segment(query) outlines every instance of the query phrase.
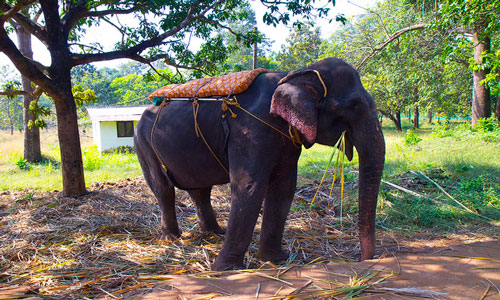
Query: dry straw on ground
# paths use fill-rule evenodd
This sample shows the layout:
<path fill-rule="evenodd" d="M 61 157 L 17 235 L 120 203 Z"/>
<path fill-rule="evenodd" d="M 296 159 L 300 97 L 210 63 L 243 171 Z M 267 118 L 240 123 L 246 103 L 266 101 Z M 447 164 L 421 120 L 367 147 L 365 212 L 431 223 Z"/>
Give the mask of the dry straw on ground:
<path fill-rule="evenodd" d="M 155 199 L 142 178 L 116 182 L 96 183 L 91 186 L 87 195 L 77 198 L 64 198 L 59 191 L 46 192 L 37 190 L 9 191 L 0 192 L 0 299 L 17 299 L 31 297 L 50 299 L 127 299 L 150 290 L 159 284 L 187 277 L 205 280 L 226 276 L 224 272 L 211 272 L 209 267 L 222 247 L 223 236 L 202 233 L 199 229 L 194 207 L 186 192 L 178 191 L 177 211 L 179 224 L 183 232 L 183 238 L 175 241 L 159 241 L 160 211 Z M 285 231 L 284 245 L 291 254 L 287 263 L 278 266 L 256 259 L 260 223 L 259 219 L 245 262 L 247 269 L 231 274 L 251 274 L 282 282 L 282 275 L 297 265 L 319 265 L 326 262 L 348 262 L 356 259 L 359 249 L 356 226 L 352 216 L 345 213 L 341 227 L 338 200 L 328 203 L 329 188 L 327 183 L 319 192 L 313 209 L 310 204 L 318 186 L 315 182 L 303 186 L 297 190 Z M 388 293 L 378 284 L 397 273 L 369 270 L 343 275 L 343 281 L 322 282 L 314 278 L 312 283 L 297 287 L 290 293 L 283 295 L 277 291 L 275 299 L 323 299 L 359 297 L 362 292 Z M 229 186 L 213 187 L 212 202 L 222 227 L 226 225 L 229 211 L 230 195 Z M 400 247 L 400 242 L 387 231 L 379 230 L 377 234 L 377 257 L 385 252 L 392 253 Z M 345 186 L 348 203 L 354 201 L 356 184 L 350 183 Z M 224 295 L 224 291 L 219 290 L 217 295 Z M 334 195 L 339 195 L 341 191 L 335 190 Z"/>
<path fill-rule="evenodd" d="M 0 287 L 28 286 L 33 294 L 45 295 L 55 299 L 71 299 L 94 298 L 98 296 L 121 297 L 131 291 L 151 286 L 172 276 L 192 274 L 214 276 L 209 267 L 222 245 L 223 237 L 202 233 L 198 228 L 195 210 L 187 194 L 178 190 L 177 212 L 184 239 L 173 241 L 159 241 L 160 211 L 152 194 L 142 179 L 128 179 L 119 182 L 96 183 L 89 188 L 89 194 L 78 198 L 64 198 L 59 191 L 47 192 L 33 190 L 1 192 L 0 214 Z M 354 223 L 345 218 L 341 229 L 334 205 L 328 210 L 324 192 L 320 194 L 319 209 L 312 210 L 303 205 L 303 209 L 292 210 L 288 219 L 284 243 L 291 254 L 286 266 L 296 264 L 312 264 L 331 261 L 354 259 L 353 255 L 359 252 Z M 213 189 L 212 201 L 222 226 L 227 222 L 230 198 L 229 186 L 220 186 Z M 269 269 L 274 267 L 255 258 L 260 227 L 258 223 L 245 263 L 248 269 Z M 307 204 L 315 192 L 311 186 L 297 190 L 296 202 Z"/>

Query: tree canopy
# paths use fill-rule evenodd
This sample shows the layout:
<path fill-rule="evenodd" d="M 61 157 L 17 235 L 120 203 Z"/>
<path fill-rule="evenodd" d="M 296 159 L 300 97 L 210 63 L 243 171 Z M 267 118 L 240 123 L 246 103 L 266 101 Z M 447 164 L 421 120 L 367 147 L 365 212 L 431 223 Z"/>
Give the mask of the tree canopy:
<path fill-rule="evenodd" d="M 83 171 L 75 100 L 71 79 L 71 71 L 74 67 L 95 62 L 125 58 L 148 64 L 161 58 L 171 67 L 195 70 L 203 74 L 217 67 L 217 63 L 226 60 L 227 50 L 220 35 L 211 34 L 222 28 L 231 31 L 227 23 L 243 20 L 247 17 L 245 11 L 237 8 L 243 5 L 247 5 L 247 1 L 231 0 L 220 0 L 212 1 L 200 0 L 136 1 L 44 0 L 9 0 L 0 2 L 0 49 L 12 62 L 21 74 L 33 82 L 53 100 L 56 109 L 63 175 L 63 193 L 73 196 L 82 194 L 86 192 Z M 296 15 L 310 20 L 313 16 L 326 17 L 331 8 L 313 6 L 314 1 L 302 0 L 269 1 L 261 0 L 268 9 L 263 20 L 268 24 L 291 23 Z M 9 35 L 14 26 L 20 26 L 41 41 L 50 53 L 51 63 L 47 66 L 23 55 Z M 88 29 L 103 23 L 111 24 L 121 34 L 121 39 L 117 40 L 113 50 L 106 51 L 87 34 Z M 261 38 L 255 31 L 241 33 L 233 32 L 237 37 L 251 43 Z M 134 25 L 122 26 L 119 19 L 124 16 L 131 16 L 135 21 Z M 197 51 L 192 51 L 191 38 L 200 38 L 203 42 Z"/>

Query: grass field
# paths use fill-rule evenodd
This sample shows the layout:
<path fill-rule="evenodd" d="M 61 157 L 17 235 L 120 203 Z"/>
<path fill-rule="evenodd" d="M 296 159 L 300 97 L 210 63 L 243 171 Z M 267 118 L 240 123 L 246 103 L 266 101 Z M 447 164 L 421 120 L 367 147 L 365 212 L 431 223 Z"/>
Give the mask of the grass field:
<path fill-rule="evenodd" d="M 409 123 L 402 132 L 397 132 L 389 121 L 384 120 L 383 127 L 387 148 L 386 161 L 379 203 L 379 212 L 385 226 L 414 227 L 448 227 L 479 218 L 477 214 L 496 220 L 500 220 L 500 129 L 485 131 L 474 130 L 465 124 L 454 124 L 449 126 L 424 124 L 422 128 L 408 133 Z M 59 153 L 55 131 L 42 131 L 42 152 L 45 160 L 38 164 L 28 164 L 22 158 L 22 136 L 18 131 L 13 137 L 7 132 L 0 132 L 0 151 L 1 157 L 0 190 L 21 190 L 29 188 L 47 190 L 61 190 L 61 171 L 59 161 Z M 141 176 L 141 172 L 135 153 L 119 152 L 99 154 L 88 135 L 81 138 L 86 182 L 88 186 L 95 182 L 113 181 Z M 320 145 L 316 145 L 310 149 L 304 150 L 299 161 L 299 178 L 298 187 L 312 190 L 316 189 L 326 167 L 333 148 Z M 355 213 L 357 209 L 356 198 L 357 166 L 358 162 L 356 155 L 351 162 L 345 161 L 345 188 L 344 211 Z M 331 184 L 333 173 L 331 168 L 327 174 L 324 186 Z M 334 195 L 338 199 L 339 190 L 337 182 Z"/>
<path fill-rule="evenodd" d="M 48 190 L 62 190 L 59 147 L 55 130 L 45 130 L 41 132 L 41 143 L 43 162 L 36 164 L 28 164 L 23 161 L 22 155 L 23 135 L 17 131 L 12 137 L 9 132 L 0 131 L 0 190 L 4 190 L 8 189 L 19 190 L 30 188 Z M 92 182 L 111 181 L 126 178 L 133 178 L 142 175 L 135 153 L 114 152 L 102 155 L 98 153 L 96 146 L 92 144 L 92 139 L 87 135 L 81 135 L 82 149 L 85 173 L 85 180 L 88 187 Z"/>
<path fill-rule="evenodd" d="M 223 236 L 202 233 L 197 223 L 196 211 L 186 192 L 177 192 L 177 217 L 184 239 L 172 241 L 157 241 L 160 234 L 160 208 L 143 179 L 134 153 L 119 153 L 99 154 L 88 138 L 83 138 L 84 166 L 89 193 L 78 198 L 68 198 L 55 190 L 60 190 L 60 168 L 54 132 L 44 131 L 42 137 L 44 163 L 28 164 L 21 157 L 22 136 L 0 133 L 0 215 L 0 268 L 5 271 L 0 275 L 0 294 L 6 291 L 1 288 L 20 287 L 9 300 L 32 296 L 54 299 L 93 299 L 109 297 L 128 300 L 139 294 L 149 292 L 152 286 L 169 281 L 170 276 L 194 275 L 199 278 L 218 276 L 210 271 L 210 265 L 222 248 Z M 377 216 L 377 258 L 395 255 L 400 249 L 404 253 L 438 253 L 455 244 L 477 244 L 481 249 L 500 239 L 500 129 L 481 131 L 459 123 L 448 127 L 426 125 L 415 132 L 398 132 L 385 120 L 383 126 L 387 147 L 386 165 L 381 186 Z M 328 196 L 333 175 L 332 168 L 327 172 L 325 182 L 313 200 L 332 151 L 332 147 L 316 146 L 304 151 L 299 162 L 299 180 L 296 194 L 283 239 L 290 256 L 286 263 L 275 270 L 280 275 L 295 266 L 320 264 L 317 269 L 322 271 L 324 263 L 355 260 L 359 250 L 357 235 L 357 158 L 345 165 L 344 198 L 340 197 L 340 181 L 335 184 L 331 201 Z M 337 284 L 329 284 L 332 294 L 350 299 L 353 292 L 360 293 L 367 287 L 376 292 L 377 276 L 367 285 L 363 278 L 371 280 L 371 271 L 366 275 L 360 273 L 346 279 L 349 283 L 340 295 Z M 230 193 L 228 185 L 213 188 L 212 203 L 221 225 L 225 227 L 229 213 Z M 261 226 L 258 221 L 244 266 L 251 269 L 270 267 L 256 257 Z M 435 276 L 438 269 L 450 275 L 447 265 L 429 268 L 428 276 Z"/>

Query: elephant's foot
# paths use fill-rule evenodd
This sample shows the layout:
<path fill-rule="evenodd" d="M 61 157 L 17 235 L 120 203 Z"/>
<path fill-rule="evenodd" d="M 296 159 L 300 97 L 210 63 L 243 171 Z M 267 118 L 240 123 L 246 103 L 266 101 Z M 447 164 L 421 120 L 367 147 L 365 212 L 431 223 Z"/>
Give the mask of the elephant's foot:
<path fill-rule="evenodd" d="M 160 240 L 176 240 L 180 238 L 181 236 L 181 232 L 177 231 L 176 233 L 170 232 L 166 231 L 168 232 L 163 231 L 161 236 Z"/>
<path fill-rule="evenodd" d="M 204 227 L 201 227 L 202 231 L 208 233 L 212 233 L 220 235 L 224 235 L 226 232 L 226 230 L 217 225 L 216 227 L 212 227 L 208 228 Z"/>
<path fill-rule="evenodd" d="M 242 260 L 234 260 L 226 259 L 224 258 L 219 255 L 216 259 L 214 263 L 212 264 L 211 269 L 214 271 L 220 271 L 233 270 L 244 269 L 245 267 Z"/>
<path fill-rule="evenodd" d="M 288 252 L 280 248 L 275 250 L 268 249 L 264 249 L 260 248 L 258 253 L 257 256 L 260 260 L 265 261 L 269 261 L 273 263 L 278 264 L 286 262 L 289 256 Z"/>

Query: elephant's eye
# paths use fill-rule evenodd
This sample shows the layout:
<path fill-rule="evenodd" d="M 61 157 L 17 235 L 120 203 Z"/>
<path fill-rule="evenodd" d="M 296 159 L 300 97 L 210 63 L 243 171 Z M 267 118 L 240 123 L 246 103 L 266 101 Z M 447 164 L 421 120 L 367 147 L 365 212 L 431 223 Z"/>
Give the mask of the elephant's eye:
<path fill-rule="evenodd" d="M 348 104 L 349 109 L 354 110 L 359 110 L 361 108 L 362 104 L 362 99 L 358 98 L 354 98 L 354 99 L 350 101 L 349 106 Z"/>

